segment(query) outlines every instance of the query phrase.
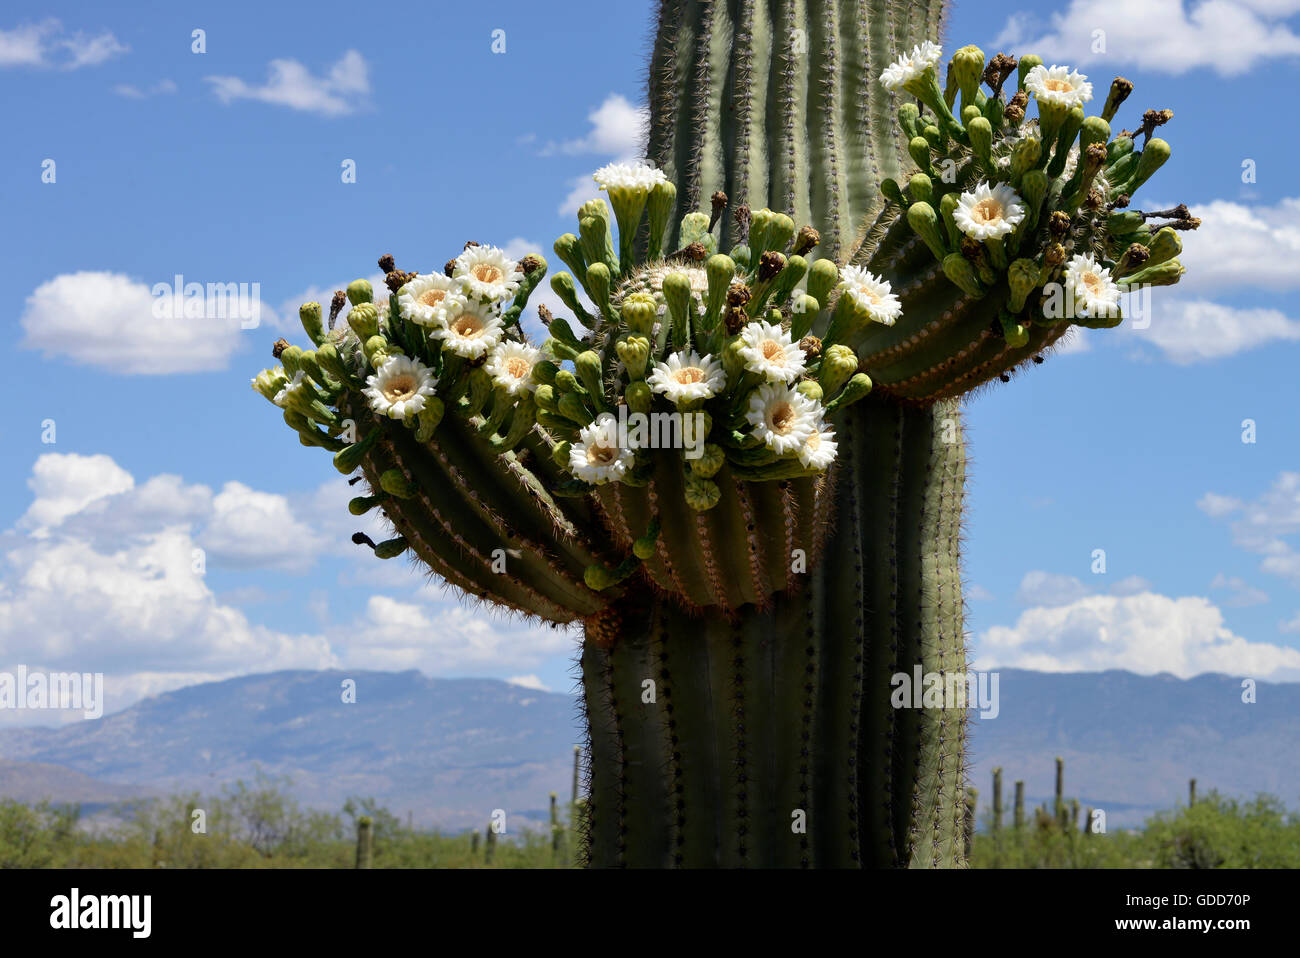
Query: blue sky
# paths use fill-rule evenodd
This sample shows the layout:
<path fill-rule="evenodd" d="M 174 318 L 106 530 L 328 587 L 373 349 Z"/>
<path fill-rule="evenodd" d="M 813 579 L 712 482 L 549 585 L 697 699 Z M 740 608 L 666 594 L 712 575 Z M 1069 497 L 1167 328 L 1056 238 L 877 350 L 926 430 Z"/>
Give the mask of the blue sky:
<path fill-rule="evenodd" d="M 9 413 L 0 425 L 0 664 L 107 672 L 111 707 L 193 681 L 282 667 L 418 668 L 436 675 L 486 675 L 568 690 L 573 638 L 467 609 L 399 562 L 380 563 L 347 540 L 363 524 L 345 512 L 350 491 L 322 453 L 301 448 L 273 409 L 247 387 L 281 330 L 300 341 L 295 305 L 375 272 L 379 253 L 424 272 L 452 257 L 467 239 L 548 252 L 602 163 L 639 154 L 640 100 L 652 5 L 573 3 L 391 4 L 380 14 L 325 2 L 311 10 L 238 2 L 172 7 L 53 3 L 32 19 L 0 16 L 0 68 L 8 132 L 1 150 L 3 320 L 15 346 L 0 392 Z M 1176 111 L 1166 135 L 1175 150 L 1144 205 L 1191 204 L 1206 222 L 1183 256 L 1189 272 L 1177 289 L 1156 291 L 1150 328 L 1094 332 L 1009 386 L 980 393 L 967 406 L 973 459 L 966 563 L 973 645 L 979 666 L 1216 672 L 1300 680 L 1300 431 L 1297 397 L 1300 190 L 1291 175 L 1300 134 L 1271 91 L 1294 91 L 1300 70 L 1300 2 L 1074 2 L 1063 5 L 963 2 L 951 13 L 946 46 L 970 42 L 1078 66 L 1102 91 L 1117 73 L 1137 84 L 1121 123 L 1151 106 Z M 148 288 L 177 274 L 196 282 L 260 283 L 262 325 L 151 319 Z M 1106 574 L 1092 573 L 1095 549 L 1106 550 Z M 493 53 L 494 30 L 504 30 L 504 53 Z M 1258 441 L 1241 442 L 1248 418 Z"/>

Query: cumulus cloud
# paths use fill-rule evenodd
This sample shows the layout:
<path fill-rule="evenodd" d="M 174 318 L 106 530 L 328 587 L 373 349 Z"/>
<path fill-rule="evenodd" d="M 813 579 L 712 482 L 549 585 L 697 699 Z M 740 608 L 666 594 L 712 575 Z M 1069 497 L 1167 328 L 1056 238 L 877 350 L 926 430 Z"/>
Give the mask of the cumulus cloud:
<path fill-rule="evenodd" d="M 46 358 L 60 358 L 122 374 L 159 375 L 224 370 L 231 356 L 243 346 L 242 327 L 254 321 L 240 318 L 238 298 L 213 297 L 203 303 L 209 315 L 177 315 L 169 295 L 166 309 L 157 309 L 151 286 L 121 274 L 102 271 L 84 271 L 59 275 L 39 286 L 27 299 L 20 321 L 24 334 L 21 346 L 40 351 Z M 246 300 L 248 316 L 253 316 L 252 303 Z M 253 291 L 252 281 L 246 281 L 249 298 Z"/>
<path fill-rule="evenodd" d="M 643 157 L 646 146 L 646 132 L 648 128 L 648 108 L 643 105 L 634 105 L 620 94 L 609 94 L 602 103 L 588 114 L 589 130 L 582 137 L 562 142 L 550 141 L 541 148 L 540 155 L 594 155 L 620 163 Z M 590 174 L 570 180 L 569 192 L 559 207 L 559 214 L 566 216 L 573 215 L 583 203 L 601 195 Z"/>
<path fill-rule="evenodd" d="M 1282 472 L 1267 490 L 1251 501 L 1244 501 L 1237 498 L 1208 493 L 1198 501 L 1198 507 L 1212 518 L 1227 520 L 1234 545 L 1261 556 L 1260 570 L 1280 577 L 1300 588 L 1300 553 L 1291 540 L 1300 532 L 1300 472 Z"/>
<path fill-rule="evenodd" d="M 1149 324 L 1142 328 L 1128 324 L 1119 328 L 1126 330 L 1122 335 L 1157 347 L 1165 358 L 1180 365 L 1220 359 L 1273 343 L 1300 341 L 1300 323 L 1277 309 L 1263 308 L 1241 308 L 1204 300 L 1189 301 L 1170 298 L 1158 298 L 1150 308 Z M 1132 310 L 1126 310 L 1126 315 L 1133 316 Z"/>
<path fill-rule="evenodd" d="M 1011 15 L 994 43 L 995 48 L 1040 55 L 1048 62 L 1059 61 L 1081 66 L 1100 61 L 1106 64 L 1140 63 L 1144 69 L 1177 75 L 1203 67 L 1224 76 L 1242 75 L 1266 60 L 1300 55 L 1300 38 L 1285 21 L 1300 9 L 1294 0 L 1149 0 L 1134 4 L 1128 0 L 1072 0 L 1063 12 L 1054 13 L 1046 23 L 1024 12 Z"/>
<path fill-rule="evenodd" d="M 1226 592 L 1227 596 L 1221 600 L 1221 604 L 1227 607 L 1248 607 L 1267 603 L 1269 599 L 1268 593 L 1251 585 L 1239 576 L 1227 576 L 1219 572 L 1210 583 L 1210 589 L 1215 591 Z"/>
<path fill-rule="evenodd" d="M 120 43 L 111 32 L 101 31 L 97 33 L 67 32 L 59 20 L 51 18 L 37 23 L 22 24 L 10 30 L 0 30 L 0 67 L 44 67 L 71 70 L 99 65 L 128 51 L 128 47 Z"/>
<path fill-rule="evenodd" d="M 1017 604 L 1028 606 L 1050 606 L 1065 605 L 1091 593 L 1092 590 L 1075 577 L 1050 573 L 1042 570 L 1034 570 L 1025 574 L 1016 595 Z"/>
<path fill-rule="evenodd" d="M 1242 638 L 1226 627 L 1221 610 L 1203 597 L 1169 597 L 1148 592 L 1128 596 L 1094 595 L 1058 606 L 1027 609 L 1013 626 L 995 626 L 980 635 L 976 669 L 1013 667 L 1055 672 L 1124 669 L 1141 674 L 1169 672 L 1183 679 L 1206 671 L 1279 680 L 1300 680 L 1300 650 Z"/>
<path fill-rule="evenodd" d="M 118 95 L 130 99 L 146 99 L 154 96 L 172 94 L 177 92 L 178 88 L 176 83 L 170 79 L 164 79 L 153 85 L 143 88 L 130 84 L 118 84 L 113 87 L 113 92 Z"/>
<path fill-rule="evenodd" d="M 295 110 L 333 117 L 351 114 L 363 108 L 371 89 L 367 62 L 357 50 L 349 50 L 324 74 L 318 77 L 296 59 L 275 59 L 269 64 L 267 80 L 262 84 L 251 83 L 235 76 L 208 76 L 204 78 L 212 87 L 215 95 L 223 103 L 246 99 L 288 107 Z"/>

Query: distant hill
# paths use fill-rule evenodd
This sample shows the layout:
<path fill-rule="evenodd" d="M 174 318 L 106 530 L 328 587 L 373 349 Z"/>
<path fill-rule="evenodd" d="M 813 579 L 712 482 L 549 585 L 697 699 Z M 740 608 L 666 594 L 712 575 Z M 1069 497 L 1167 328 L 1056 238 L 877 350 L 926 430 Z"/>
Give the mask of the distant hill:
<path fill-rule="evenodd" d="M 449 829 L 483 825 L 495 807 L 525 817 L 543 818 L 551 790 L 567 798 L 571 786 L 572 746 L 582 739 L 573 698 L 484 679 L 431 679 L 417 672 L 284 671 L 192 686 L 140 702 L 122 712 L 53 729 L 29 728 L 0 729 L 0 794 L 31 801 L 41 797 L 95 804 L 181 788 L 212 791 L 261 769 L 292 778 L 294 794 L 305 804 L 337 810 L 350 795 L 373 796 L 401 815 Z M 1015 779 L 1024 779 L 1030 804 L 1051 799 L 1055 755 L 1066 759 L 1066 794 L 1107 810 L 1111 826 L 1139 823 L 1146 814 L 1186 800 L 1187 779 L 1197 777 L 1199 788 L 1246 796 L 1265 790 L 1300 806 L 1300 684 L 1259 684 L 1256 705 L 1242 704 L 1239 678 L 1211 675 L 1186 680 L 1121 672 L 1055 674 L 1000 669 L 1000 715 L 972 722 L 972 782 L 987 805 L 993 766 L 1003 766 L 1008 808 Z M 341 683 L 347 678 L 357 681 L 357 703 L 341 702 Z"/>
<path fill-rule="evenodd" d="M 552 789 L 567 799 L 571 786 L 573 747 L 578 741 L 575 702 L 568 696 L 534 691 L 494 680 L 428 678 L 417 672 L 285 671 L 192 686 L 149 699 L 96 721 L 74 723 L 57 729 L 23 728 L 0 730 L 0 757 L 16 761 L 52 763 L 111 784 L 213 791 L 238 779 L 252 780 L 258 767 L 271 774 L 290 776 L 294 794 L 306 804 L 337 810 L 349 795 L 376 796 L 401 816 L 411 811 L 415 822 L 453 828 L 485 825 L 493 809 L 502 808 L 515 815 L 544 815 Z M 77 783 L 51 780 L 52 796 L 61 800 Z M 356 681 L 356 704 L 342 703 L 343 680 Z"/>

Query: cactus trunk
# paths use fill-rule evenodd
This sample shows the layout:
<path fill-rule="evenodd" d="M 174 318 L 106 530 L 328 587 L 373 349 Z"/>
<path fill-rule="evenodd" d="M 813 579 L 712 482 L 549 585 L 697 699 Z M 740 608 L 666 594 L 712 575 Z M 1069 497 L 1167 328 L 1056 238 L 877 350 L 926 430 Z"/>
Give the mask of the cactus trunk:
<path fill-rule="evenodd" d="M 668 600 L 621 606 L 614 641 L 590 634 L 582 652 L 583 687 L 591 733 L 588 861 L 597 866 L 954 866 L 962 860 L 964 710 L 893 708 L 891 677 L 919 665 L 927 674 L 964 669 L 963 612 L 958 573 L 958 550 L 965 454 L 952 403 L 921 409 L 868 399 L 849 410 L 844 424 L 842 469 L 837 476 L 837 531 L 800 592 L 779 592 L 768 609 L 745 605 L 736 615 L 688 615 Z"/>

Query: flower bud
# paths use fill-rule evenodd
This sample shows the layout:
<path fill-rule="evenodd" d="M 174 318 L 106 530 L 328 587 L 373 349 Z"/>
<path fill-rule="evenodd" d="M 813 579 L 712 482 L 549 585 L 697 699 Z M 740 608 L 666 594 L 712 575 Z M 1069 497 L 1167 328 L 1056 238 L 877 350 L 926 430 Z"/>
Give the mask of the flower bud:
<path fill-rule="evenodd" d="M 890 177 L 886 177 L 882 181 L 880 185 L 881 192 L 887 201 L 901 205 L 905 202 L 902 194 L 901 189 L 896 181 Z"/>
<path fill-rule="evenodd" d="M 1017 142 L 1012 152 L 1010 169 L 1011 175 L 1011 182 L 1018 186 L 1026 172 L 1037 167 L 1041 157 L 1042 145 L 1037 136 L 1026 136 Z"/>
<path fill-rule="evenodd" d="M 443 400 L 435 395 L 427 397 L 424 406 L 417 416 L 416 440 L 424 444 L 431 440 L 445 413 L 445 406 Z"/>
<path fill-rule="evenodd" d="M 933 197 L 933 186 L 931 178 L 924 173 L 916 173 L 909 180 L 908 192 L 914 202 L 932 203 Z"/>
<path fill-rule="evenodd" d="M 866 373 L 857 373 L 849 379 L 839 394 L 826 406 L 825 413 L 828 416 L 832 415 L 840 409 L 868 395 L 872 388 L 872 381 Z"/>
<path fill-rule="evenodd" d="M 363 303 L 373 303 L 373 289 L 371 283 L 364 279 L 358 279 L 347 285 L 346 294 L 349 303 L 354 307 Z"/>
<path fill-rule="evenodd" d="M 985 54 L 977 45 L 967 45 L 957 50 L 952 57 L 950 69 L 961 95 L 963 107 L 974 104 L 984 72 L 985 62 Z"/>
<path fill-rule="evenodd" d="M 577 355 L 573 361 L 577 375 L 589 394 L 598 401 L 603 399 L 604 390 L 602 364 L 600 355 L 593 350 L 586 350 Z"/>
<path fill-rule="evenodd" d="M 934 209 L 928 202 L 917 202 L 910 206 L 907 213 L 907 218 L 910 226 L 925 242 L 937 259 L 942 260 L 948 253 L 938 227 L 938 219 Z"/>
<path fill-rule="evenodd" d="M 970 140 L 972 149 L 976 156 L 986 164 L 990 162 L 993 133 L 992 126 L 988 119 L 978 115 L 970 121 L 966 127 Z"/>
<path fill-rule="evenodd" d="M 399 469 L 393 468 L 383 472 L 380 477 L 380 485 L 383 490 L 393 496 L 404 499 L 414 497 L 415 489 Z"/>
<path fill-rule="evenodd" d="M 1012 262 L 1008 269 L 1008 281 L 1010 289 L 1008 308 L 1011 313 L 1019 313 L 1023 308 L 1028 296 L 1037 285 L 1039 276 L 1039 265 L 1031 259 L 1021 258 Z"/>
<path fill-rule="evenodd" d="M 1150 255 L 1145 265 L 1149 267 L 1161 264 L 1179 255 L 1183 248 L 1181 240 L 1176 231 L 1169 227 L 1163 227 L 1155 233 L 1150 242 L 1148 248 Z"/>
<path fill-rule="evenodd" d="M 548 412 L 559 413 L 558 398 L 555 386 L 547 384 L 542 384 L 537 386 L 534 392 L 534 399 L 538 408 Z"/>
<path fill-rule="evenodd" d="M 624 398 L 629 410 L 636 413 L 648 414 L 651 409 L 653 394 L 651 387 L 643 381 L 638 380 L 628 384 L 624 393 Z"/>
<path fill-rule="evenodd" d="M 608 266 L 603 262 L 593 262 L 587 268 L 585 276 L 588 289 L 597 307 L 601 309 L 602 313 L 607 313 L 609 309 L 609 295 L 611 279 L 611 274 Z"/>
<path fill-rule="evenodd" d="M 390 559 L 401 555 L 407 551 L 408 547 L 408 543 L 405 538 L 401 536 L 378 543 L 374 549 L 374 554 L 377 558 L 384 559 Z"/>
<path fill-rule="evenodd" d="M 1186 270 L 1176 258 L 1153 265 L 1148 262 L 1145 268 L 1130 276 L 1124 277 L 1117 281 L 1120 286 L 1165 286 L 1175 284 Z"/>
<path fill-rule="evenodd" d="M 1025 327 L 1004 312 L 1000 317 L 1000 325 L 1007 345 L 1012 348 L 1021 348 L 1027 345 L 1029 340 L 1029 334 Z"/>
<path fill-rule="evenodd" d="M 351 515 L 356 516 L 360 516 L 365 514 L 383 502 L 385 498 L 384 496 L 363 496 L 354 498 L 349 501 L 348 508 Z"/>
<path fill-rule="evenodd" d="M 347 317 L 349 325 L 363 343 L 378 333 L 379 329 L 379 320 L 377 308 L 371 303 L 364 303 L 354 306 L 349 312 Z"/>
<path fill-rule="evenodd" d="M 639 380 L 644 378 L 647 368 L 650 351 L 650 340 L 644 335 L 629 335 L 616 342 L 615 349 L 620 360 L 626 368 L 630 379 Z"/>
<path fill-rule="evenodd" d="M 1120 105 L 1126 100 L 1133 90 L 1133 84 L 1124 77 L 1116 77 L 1112 82 L 1101 116 L 1107 122 L 1112 120 Z"/>
<path fill-rule="evenodd" d="M 909 139 L 918 136 L 920 128 L 919 124 L 920 114 L 918 106 L 913 101 L 906 101 L 898 110 L 898 120 L 900 126 Z"/>
<path fill-rule="evenodd" d="M 809 295 L 816 299 L 819 304 L 824 304 L 828 302 L 830 294 L 839 281 L 839 273 L 836 265 L 832 259 L 818 259 L 812 263 L 808 273 L 807 288 Z"/>
<path fill-rule="evenodd" d="M 270 401 L 274 402 L 275 397 L 289 381 L 282 367 L 264 370 L 251 380 L 252 388 Z"/>
<path fill-rule="evenodd" d="M 975 273 L 975 269 L 968 259 L 960 253 L 952 253 L 944 256 L 942 260 L 943 270 L 948 278 L 968 295 L 976 297 L 983 295 L 983 290 Z"/>
<path fill-rule="evenodd" d="M 594 420 L 594 416 L 576 392 L 565 392 L 560 398 L 557 404 L 561 415 L 572 422 L 584 427 L 591 424 Z"/>
<path fill-rule="evenodd" d="M 928 173 L 931 169 L 931 148 L 929 142 L 923 137 L 918 135 L 910 139 L 908 145 L 909 154 L 921 171 Z"/>
<path fill-rule="evenodd" d="M 702 478 L 712 478 L 721 468 L 725 461 L 725 452 L 722 447 L 712 443 L 706 443 L 703 447 L 700 457 L 689 460 L 691 472 Z"/>
<path fill-rule="evenodd" d="M 682 218 L 680 230 L 680 243 L 683 248 L 695 243 L 701 243 L 711 252 L 716 246 L 716 242 L 710 230 L 710 215 L 697 211 L 688 213 Z"/>
<path fill-rule="evenodd" d="M 819 382 L 823 395 L 834 397 L 857 370 L 858 360 L 854 350 L 845 345 L 837 344 L 827 347 L 824 351 L 819 372 Z"/>
<path fill-rule="evenodd" d="M 310 302 L 301 305 L 299 312 L 300 320 L 304 330 L 312 342 L 317 345 L 324 341 L 326 334 L 322 318 L 322 308 L 319 302 Z"/>
<path fill-rule="evenodd" d="M 721 492 L 717 484 L 710 479 L 705 479 L 691 472 L 686 474 L 684 487 L 684 497 L 687 504 L 691 509 L 698 511 L 706 511 L 716 506 L 721 496 Z"/>
<path fill-rule="evenodd" d="M 802 380 L 796 387 L 796 391 L 808 398 L 817 402 L 821 402 L 823 397 L 823 391 L 821 385 L 816 380 Z"/>
<path fill-rule="evenodd" d="M 1025 81 L 1028 74 L 1035 66 L 1043 65 L 1043 61 L 1040 56 L 1033 54 L 1021 56 L 1018 62 L 1018 89 L 1023 91 L 1025 88 Z"/>
<path fill-rule="evenodd" d="M 1126 192 L 1132 194 L 1154 174 L 1169 158 L 1171 154 L 1171 149 L 1168 143 L 1160 138 L 1152 138 L 1146 144 L 1139 157 L 1136 171 L 1132 179 L 1127 185 Z"/>
<path fill-rule="evenodd" d="M 657 307 L 653 297 L 645 293 L 632 293 L 625 298 L 620 309 L 622 320 L 632 332 L 648 336 L 652 331 L 657 315 Z"/>

